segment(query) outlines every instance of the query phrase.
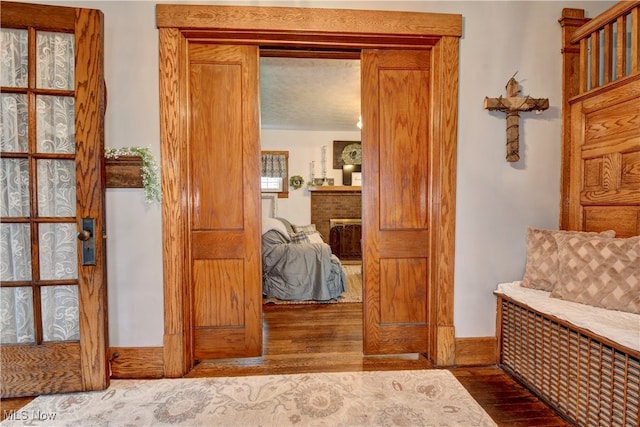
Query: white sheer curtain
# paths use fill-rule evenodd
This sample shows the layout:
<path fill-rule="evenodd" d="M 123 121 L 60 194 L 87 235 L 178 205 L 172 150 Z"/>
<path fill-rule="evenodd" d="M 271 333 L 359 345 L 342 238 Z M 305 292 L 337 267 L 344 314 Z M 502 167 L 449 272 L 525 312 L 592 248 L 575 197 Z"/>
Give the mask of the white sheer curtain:
<path fill-rule="evenodd" d="M 36 195 L 30 194 L 30 162 L 24 155 L 28 150 L 28 114 L 26 94 L 1 93 L 0 98 L 0 148 L 5 155 L 0 160 L 0 217 L 8 219 L 29 218 L 36 215 L 30 212 L 31 206 L 36 206 L 38 217 L 74 217 L 76 201 L 74 159 L 38 159 L 36 163 Z M 37 95 L 35 116 L 37 153 L 71 154 L 75 153 L 74 98 L 70 96 Z M 76 227 L 75 222 L 38 223 L 38 258 L 40 280 L 74 280 L 78 278 Z M 74 90 L 74 38 L 72 34 L 38 32 L 36 46 L 36 87 L 44 89 Z M 41 313 L 44 341 L 79 340 L 78 294 L 76 285 L 40 286 Z M 7 287 L 0 288 L 0 343 L 27 343 L 35 341 L 34 320 L 34 293 L 30 286 Z M 0 279 L 4 282 L 27 282 L 33 280 L 32 273 L 31 224 L 27 222 L 7 222 L 3 220 L 0 226 Z M 27 30 L 0 29 L 0 84 L 7 87 L 26 88 L 28 67 Z"/>

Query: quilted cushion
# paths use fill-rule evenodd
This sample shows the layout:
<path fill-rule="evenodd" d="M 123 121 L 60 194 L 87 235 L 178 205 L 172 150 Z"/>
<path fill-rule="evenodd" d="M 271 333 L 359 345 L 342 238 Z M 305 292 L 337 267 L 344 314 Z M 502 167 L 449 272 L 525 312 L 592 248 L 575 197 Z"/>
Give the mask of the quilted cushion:
<path fill-rule="evenodd" d="M 558 282 L 558 247 L 556 241 L 555 236 L 568 235 L 585 235 L 592 236 L 600 234 L 609 237 L 615 237 L 615 231 L 607 231 L 600 233 L 570 231 L 554 230 L 547 230 L 530 227 L 527 230 L 527 253 L 525 273 L 521 285 L 523 287 L 547 291 L 552 291 L 555 286 Z"/>
<path fill-rule="evenodd" d="M 619 238 L 607 238 L 599 236 L 561 235 L 556 237 L 559 253 L 559 281 L 550 296 L 553 297 L 603 308 L 640 314 L 640 236 L 623 239 Z"/>

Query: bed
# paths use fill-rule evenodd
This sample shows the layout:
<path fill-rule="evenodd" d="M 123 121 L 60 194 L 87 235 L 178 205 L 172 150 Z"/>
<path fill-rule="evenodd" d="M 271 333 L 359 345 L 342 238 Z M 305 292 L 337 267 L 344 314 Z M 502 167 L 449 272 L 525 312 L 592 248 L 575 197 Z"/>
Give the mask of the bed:
<path fill-rule="evenodd" d="M 337 298 L 346 291 L 347 279 L 340 260 L 332 253 L 329 245 L 325 243 L 313 225 L 297 226 L 282 218 L 263 218 L 262 227 L 263 296 L 267 298 L 276 298 L 282 300 L 305 300 L 326 301 Z"/>
<path fill-rule="evenodd" d="M 576 253 L 567 248 L 570 238 L 585 245 L 620 243 L 628 243 L 622 257 L 638 252 L 640 229 L 640 1 L 626 1 L 618 4 L 593 19 L 584 19 L 584 10 L 566 9 L 562 12 L 563 102 L 561 210 L 560 229 L 595 235 L 580 234 L 576 237 L 555 237 L 559 274 L 550 291 L 523 287 L 529 271 L 530 229 L 527 238 L 527 267 L 522 282 L 500 284 L 497 290 L 497 333 L 501 366 L 576 426 L 639 426 L 638 410 L 640 398 L 640 315 L 633 312 L 640 303 L 640 292 L 632 287 L 623 308 L 631 312 L 552 297 L 557 285 L 564 289 L 573 279 L 565 273 L 574 267 Z M 640 258 L 629 258 L 632 273 L 640 271 Z M 582 256 L 581 266 L 586 268 L 590 256 Z M 614 290 L 603 292 L 602 298 L 621 292 Z M 603 236 L 609 230 L 615 237 Z"/>

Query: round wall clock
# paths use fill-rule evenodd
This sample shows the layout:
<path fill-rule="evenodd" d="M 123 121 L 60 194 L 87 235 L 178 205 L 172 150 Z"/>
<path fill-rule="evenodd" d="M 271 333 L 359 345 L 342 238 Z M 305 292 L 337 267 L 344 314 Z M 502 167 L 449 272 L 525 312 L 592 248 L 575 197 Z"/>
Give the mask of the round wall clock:
<path fill-rule="evenodd" d="M 353 143 L 344 147 L 342 152 L 341 157 L 344 163 L 348 165 L 360 165 L 362 160 L 361 147 L 361 143 Z"/>

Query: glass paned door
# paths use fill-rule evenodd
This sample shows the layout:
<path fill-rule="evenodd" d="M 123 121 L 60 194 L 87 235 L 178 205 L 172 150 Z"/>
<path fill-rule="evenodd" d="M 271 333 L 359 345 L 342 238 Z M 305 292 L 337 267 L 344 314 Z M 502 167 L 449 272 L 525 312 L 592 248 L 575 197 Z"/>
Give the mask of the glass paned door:
<path fill-rule="evenodd" d="M 0 22 L 0 398 L 105 389 L 109 384 L 105 258 L 103 158 L 104 146 L 104 116 L 103 15 L 99 10 L 2 1 Z M 88 246 L 92 261 L 83 260 L 81 246 Z M 78 233 L 85 228 L 93 228 L 92 234 L 82 233 L 83 242 L 78 241 Z"/>
<path fill-rule="evenodd" d="M 78 279 L 78 255 L 76 235 L 76 190 L 74 86 L 74 34 L 26 29 L 2 29 L 0 35 L 2 87 L 0 116 L 2 157 L 0 161 L 1 204 L 0 267 L 2 290 L 0 302 L 1 322 L 0 343 L 8 344 L 79 340 Z M 30 45 L 35 55 L 29 57 Z"/>

